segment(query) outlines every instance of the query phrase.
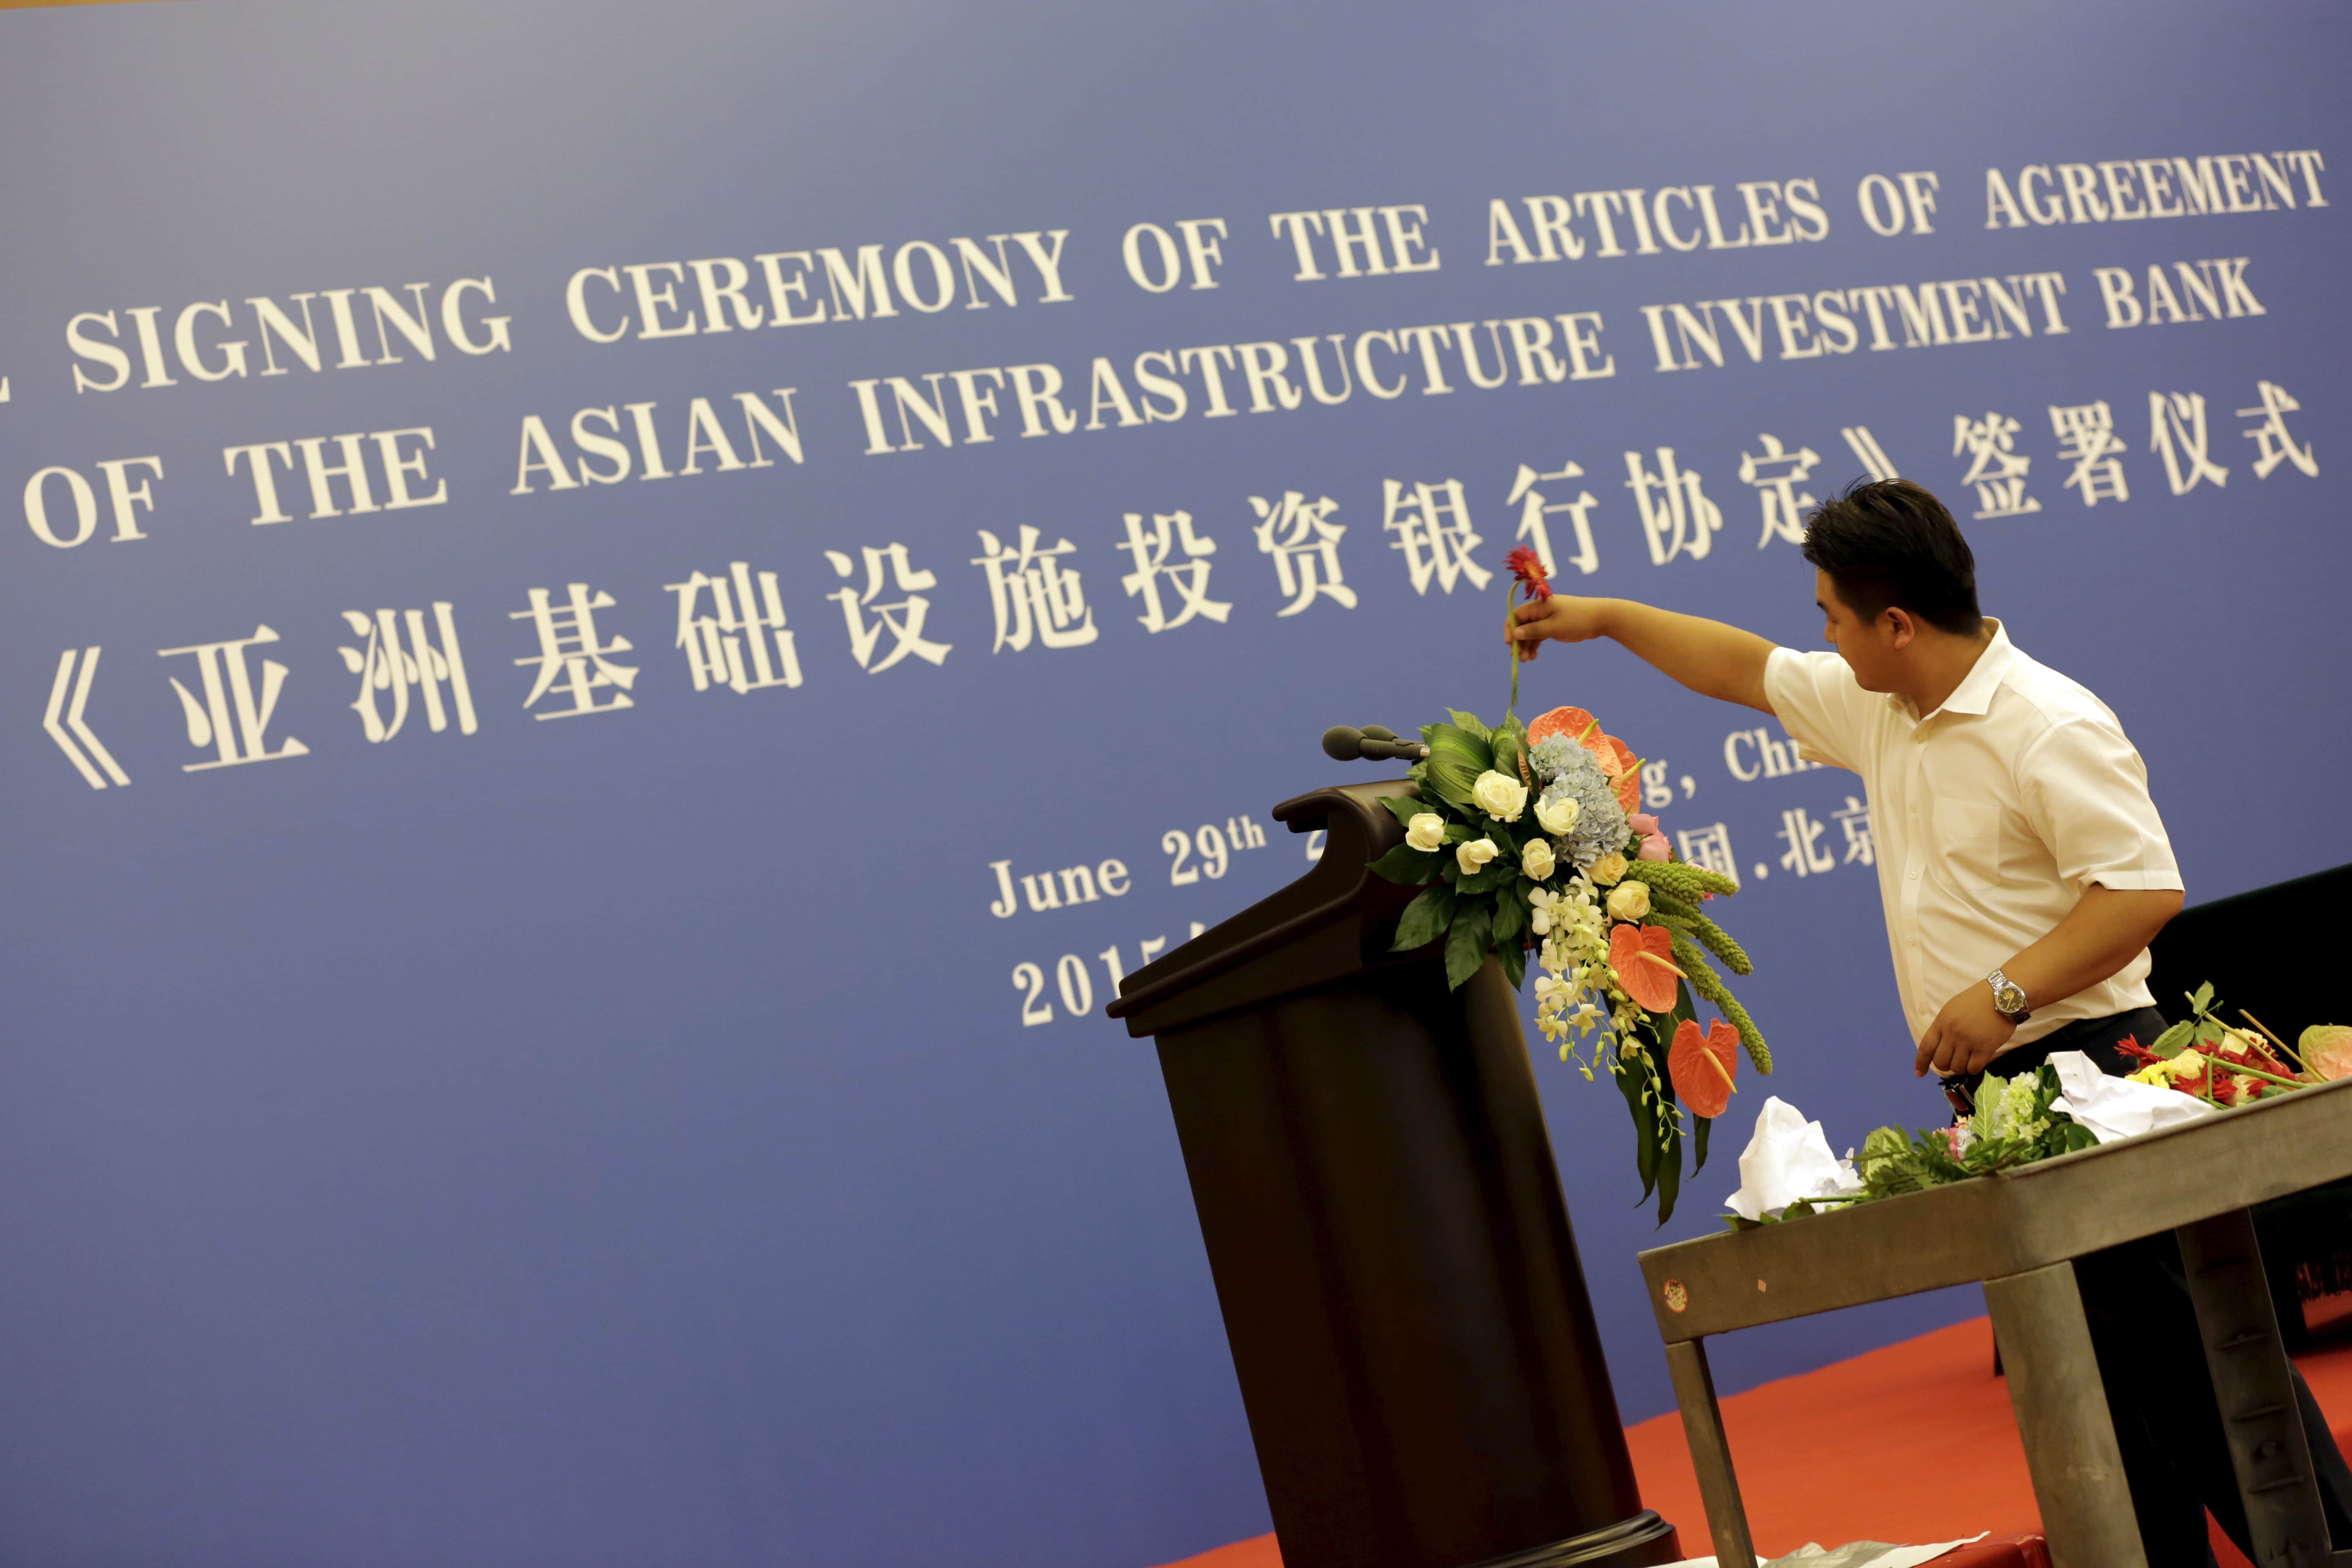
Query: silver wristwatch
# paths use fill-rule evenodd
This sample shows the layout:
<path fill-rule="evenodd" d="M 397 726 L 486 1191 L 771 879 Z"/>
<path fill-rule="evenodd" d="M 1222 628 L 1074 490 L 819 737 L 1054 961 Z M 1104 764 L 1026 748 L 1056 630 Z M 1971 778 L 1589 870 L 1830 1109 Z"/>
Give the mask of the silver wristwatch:
<path fill-rule="evenodd" d="M 1990 987 L 1996 1010 L 2013 1024 L 2021 1024 L 2031 1016 L 2026 993 L 1997 967 L 1986 979 Z"/>

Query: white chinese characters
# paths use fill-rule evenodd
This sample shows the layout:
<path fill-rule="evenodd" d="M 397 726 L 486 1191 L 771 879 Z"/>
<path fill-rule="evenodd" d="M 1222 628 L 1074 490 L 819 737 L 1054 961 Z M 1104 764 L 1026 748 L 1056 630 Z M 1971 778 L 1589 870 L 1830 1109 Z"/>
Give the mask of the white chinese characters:
<path fill-rule="evenodd" d="M 703 691 L 719 685 L 739 694 L 775 687 L 796 688 L 803 682 L 793 634 L 788 628 L 775 571 L 757 574 L 758 597 L 748 563 L 735 561 L 725 576 L 713 577 L 697 570 L 685 582 L 665 585 L 677 600 L 677 646 L 687 653 L 695 690 Z M 707 612 L 699 608 L 706 593 L 710 604 Z"/>
<path fill-rule="evenodd" d="M 971 562 L 985 571 L 995 622 L 994 652 L 1025 650 L 1034 639 L 1048 649 L 1065 649 L 1094 643 L 1098 634 L 1090 608 L 1085 604 L 1080 573 L 1061 563 L 1077 548 L 1065 537 L 1049 549 L 1039 549 L 1041 531 L 1026 523 L 1018 531 L 1017 548 L 1008 549 L 993 531 L 977 530 L 984 553 Z"/>
<path fill-rule="evenodd" d="M 1347 609 L 1358 606 L 1357 594 L 1345 583 L 1338 548 L 1347 528 L 1329 521 L 1339 503 L 1327 495 L 1309 504 L 1299 490 L 1288 490 L 1274 502 L 1257 495 L 1247 498 L 1260 520 L 1253 531 L 1260 552 L 1274 557 L 1280 591 L 1291 601 L 1276 615 L 1284 618 L 1303 613 L 1318 596 L 1328 597 Z"/>
<path fill-rule="evenodd" d="M 265 623 L 247 637 L 159 650 L 159 658 L 194 657 L 205 697 L 201 703 L 175 676 L 170 681 L 183 706 L 189 742 L 198 749 L 213 748 L 216 754 L 213 760 L 183 765 L 183 772 L 196 772 L 307 755 L 309 747 L 290 735 L 271 751 L 266 735 L 289 671 L 287 666 L 268 658 L 261 660 L 261 679 L 257 692 L 246 657 L 247 648 L 278 642 L 278 634 Z"/>
<path fill-rule="evenodd" d="M 338 647 L 347 670 L 360 677 L 360 692 L 351 706 L 361 717 L 367 742 L 378 744 L 397 735 L 407 720 L 412 689 L 420 694 L 430 731 L 443 732 L 454 708 L 461 735 L 476 733 L 478 721 L 449 601 L 436 601 L 432 606 L 440 644 L 436 648 L 428 637 L 424 611 L 412 608 L 405 612 L 405 645 L 401 616 L 393 609 L 382 607 L 372 616 L 353 609 L 341 613 L 353 635 L 366 639 L 362 647 Z M 381 704 L 389 703 L 388 716 Z"/>
<path fill-rule="evenodd" d="M 935 573 L 912 567 L 908 546 L 896 542 L 886 547 L 862 546 L 866 586 L 862 594 L 853 587 L 842 587 L 826 597 L 841 605 L 854 658 L 869 674 L 881 674 L 911 655 L 935 667 L 942 665 L 952 646 L 924 637 L 923 630 L 932 603 L 925 594 L 939 585 Z M 838 576 L 850 579 L 857 570 L 847 553 L 829 550 L 823 553 Z M 906 597 L 888 603 L 877 603 L 886 582 Z M 875 656 L 886 630 L 892 639 L 890 647 L 877 663 Z"/>
<path fill-rule="evenodd" d="M 595 612 L 614 607 L 615 602 L 608 592 L 590 590 L 585 583 L 568 584 L 564 603 L 556 605 L 546 588 L 529 589 L 530 609 L 510 613 L 510 618 L 530 620 L 540 643 L 540 654 L 513 660 L 519 666 L 536 666 L 538 673 L 522 706 L 529 710 L 552 690 L 569 700 L 570 706 L 553 705 L 533 716 L 541 720 L 613 711 L 635 705 L 628 692 L 639 675 L 637 667 L 619 664 L 611 656 L 633 650 L 628 639 L 616 636 L 602 641 L 594 623 Z M 597 700 L 599 691 L 607 693 L 606 700 Z"/>
<path fill-rule="evenodd" d="M 1155 514 L 1146 528 L 1141 513 L 1125 513 L 1126 547 L 1136 563 L 1136 570 L 1121 579 L 1127 596 L 1142 598 L 1146 611 L 1137 618 L 1149 633 L 1157 634 L 1183 626 L 1200 616 L 1220 625 L 1226 621 L 1233 605 L 1208 598 L 1207 584 L 1216 542 L 1196 533 L 1191 512 Z M 1163 584 L 1175 598 L 1176 613 L 1171 617 L 1162 598 Z"/>

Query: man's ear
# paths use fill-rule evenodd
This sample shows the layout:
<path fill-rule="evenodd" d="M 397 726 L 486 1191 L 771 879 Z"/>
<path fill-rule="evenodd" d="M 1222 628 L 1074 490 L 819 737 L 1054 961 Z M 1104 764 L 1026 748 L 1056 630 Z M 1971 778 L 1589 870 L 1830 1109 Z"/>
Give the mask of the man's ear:
<path fill-rule="evenodd" d="M 1899 607 L 1891 606 L 1881 613 L 1880 626 L 1888 635 L 1890 646 L 1898 650 L 1908 647 L 1916 637 L 1917 629 L 1916 622 L 1908 612 Z"/>

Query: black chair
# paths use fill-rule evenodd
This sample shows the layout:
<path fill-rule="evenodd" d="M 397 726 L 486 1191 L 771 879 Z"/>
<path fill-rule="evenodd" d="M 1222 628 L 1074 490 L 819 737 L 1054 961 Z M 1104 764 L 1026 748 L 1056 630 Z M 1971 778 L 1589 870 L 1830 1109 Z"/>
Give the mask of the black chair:
<path fill-rule="evenodd" d="M 2291 1047 L 2311 1024 L 2352 1023 L 2352 1009 L 2332 964 L 2318 961 L 2352 933 L 2352 864 L 2185 909 L 2151 943 L 2150 987 L 2158 1008 L 2174 1022 L 2188 1016 L 2187 995 L 2210 981 L 2226 1021 L 2242 1026 L 2242 1009 L 2258 1018 Z M 2291 1352 L 2308 1349 L 2312 1340 L 2298 1305 L 2326 1295 L 2352 1291 L 2352 1182 L 2326 1186 L 2263 1205 L 2256 1211 L 2257 1232 L 2283 1335 Z"/>

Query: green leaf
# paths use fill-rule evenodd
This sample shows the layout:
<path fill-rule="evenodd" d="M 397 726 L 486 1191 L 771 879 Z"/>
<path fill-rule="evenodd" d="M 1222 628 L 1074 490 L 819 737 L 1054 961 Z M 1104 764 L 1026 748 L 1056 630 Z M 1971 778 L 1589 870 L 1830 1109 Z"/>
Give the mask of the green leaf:
<path fill-rule="evenodd" d="M 1507 857 L 1499 857 L 1471 876 L 1458 878 L 1456 881 L 1457 890 L 1465 893 L 1490 893 L 1506 886 L 1519 875 L 1516 860 Z"/>
<path fill-rule="evenodd" d="M 1489 742 L 1493 769 L 1515 779 L 1519 779 L 1520 760 L 1525 751 L 1523 734 L 1506 729 L 1496 732 Z"/>
<path fill-rule="evenodd" d="M 1694 1174 L 1704 1168 L 1707 1158 L 1712 1119 L 1694 1117 L 1693 1144 L 1695 1155 Z"/>
<path fill-rule="evenodd" d="M 1527 957 L 1526 950 L 1515 942 L 1499 949 L 1498 955 L 1507 984 L 1517 992 L 1523 984 Z"/>
<path fill-rule="evenodd" d="M 1516 950 L 1518 945 L 1517 939 L 1527 928 L 1529 908 L 1526 899 L 1526 884 L 1516 879 L 1506 883 L 1497 892 L 1496 914 L 1492 934 L 1497 947 Z"/>
<path fill-rule="evenodd" d="M 2168 1027 L 2148 1047 L 2157 1056 L 2168 1060 L 2175 1058 L 2187 1047 L 2195 1032 L 2194 1022 L 2183 1022 Z"/>
<path fill-rule="evenodd" d="M 1611 1073 L 1627 1101 L 1635 1128 L 1637 1173 L 1642 1180 L 1643 1191 L 1637 1205 L 1648 1199 L 1654 1189 L 1656 1163 L 1654 1111 L 1642 1097 L 1646 1076 L 1631 1067 L 1622 1065 Z"/>
<path fill-rule="evenodd" d="M 1493 732 L 1475 714 L 1461 710 L 1449 710 L 1449 716 L 1455 727 L 1476 739 L 1483 744 L 1488 742 L 1491 739 Z"/>
<path fill-rule="evenodd" d="M 1422 764 L 1427 771 L 1423 784 L 1444 802 L 1464 813 L 1478 810 L 1474 791 L 1476 779 L 1484 770 L 1482 758 L 1475 760 L 1465 757 L 1458 746 L 1444 751 L 1433 750 L 1433 755 Z"/>
<path fill-rule="evenodd" d="M 1682 1170 L 1682 1136 L 1679 1115 L 1670 1077 L 1663 1071 L 1655 1070 L 1655 1064 L 1663 1060 L 1662 1054 L 1652 1055 L 1658 1101 L 1659 1151 L 1657 1170 L 1659 1205 L 1658 1222 L 1661 1226 L 1670 1219 L 1678 1196 Z"/>
<path fill-rule="evenodd" d="M 1682 1172 L 1680 1135 L 1675 1118 L 1669 1110 L 1661 1113 L 1662 1142 L 1657 1167 L 1658 1224 L 1661 1228 L 1671 1217 L 1677 1200 Z"/>
<path fill-rule="evenodd" d="M 1456 821 L 1448 821 L 1444 827 L 1443 842 L 1449 845 L 1470 841 L 1481 835 L 1468 825 Z"/>
<path fill-rule="evenodd" d="M 2214 985 L 2209 981 L 2200 985 L 2195 993 L 2188 997 L 2192 1011 L 2199 1014 L 2207 1013 L 2210 1008 L 2214 995 Z"/>
<path fill-rule="evenodd" d="M 1426 945 L 1445 932 L 1454 916 L 1457 899 L 1453 888 L 1441 884 L 1426 889 L 1411 902 L 1400 917 L 1397 932 L 1390 952 L 1408 952 Z"/>
<path fill-rule="evenodd" d="M 1395 847 L 1370 864 L 1367 869 L 1390 881 L 1408 886 L 1417 886 L 1429 882 L 1437 875 L 1441 862 L 1437 853 L 1415 849 L 1412 846 L 1401 844 Z"/>
<path fill-rule="evenodd" d="M 1494 755 L 1482 729 L 1475 734 L 1448 723 L 1430 725 L 1430 784 L 1441 797 L 1467 812 L 1477 810 L 1477 798 L 1470 791 L 1480 774 L 1494 763 Z"/>
<path fill-rule="evenodd" d="M 1391 795 L 1381 797 L 1381 804 L 1385 806 L 1402 826 L 1410 828 L 1412 818 L 1427 811 L 1427 805 L 1416 797 L 1408 795 Z"/>
<path fill-rule="evenodd" d="M 1444 953 L 1449 987 L 1457 989 L 1480 969 L 1488 952 L 1493 910 L 1487 899 L 1475 897 L 1459 901 L 1447 934 Z"/>

